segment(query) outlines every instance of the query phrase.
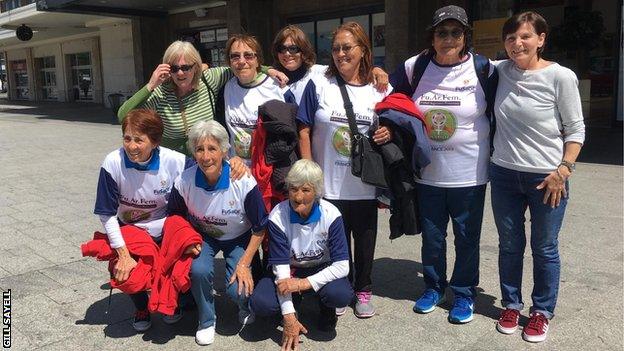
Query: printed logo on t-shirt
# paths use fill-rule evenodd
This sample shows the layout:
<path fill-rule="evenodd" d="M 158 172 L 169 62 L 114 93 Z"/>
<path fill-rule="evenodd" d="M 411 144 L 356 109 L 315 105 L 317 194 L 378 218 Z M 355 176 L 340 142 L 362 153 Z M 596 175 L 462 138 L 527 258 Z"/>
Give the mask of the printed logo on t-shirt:
<path fill-rule="evenodd" d="M 236 155 L 244 159 L 251 159 L 251 153 L 250 149 L 251 143 L 251 131 L 246 130 L 242 130 L 235 133 L 234 142 L 234 148 Z"/>
<path fill-rule="evenodd" d="M 457 119 L 450 111 L 441 109 L 433 109 L 425 112 L 425 121 L 427 128 L 427 134 L 431 140 L 441 142 L 446 141 L 453 136 L 457 127 Z"/>
<path fill-rule="evenodd" d="M 448 95 L 443 93 L 433 92 L 427 92 L 420 98 L 419 105 L 424 106 L 424 105 L 433 106 L 461 106 L 461 97 L 456 95 Z"/>
<path fill-rule="evenodd" d="M 134 209 L 125 211 L 121 212 L 121 219 L 123 223 L 134 223 L 142 221 L 147 220 L 150 218 L 150 212 Z"/>
<path fill-rule="evenodd" d="M 226 226 L 227 222 L 220 218 L 212 216 L 204 216 L 203 218 L 199 218 L 193 215 L 189 215 L 189 218 L 192 225 L 202 233 L 214 238 L 218 238 L 226 234 L 216 226 Z"/>
<path fill-rule="evenodd" d="M 337 153 L 341 155 L 346 157 L 350 157 L 351 153 L 351 133 L 349 128 L 344 126 L 336 129 L 332 137 L 332 144 Z"/>

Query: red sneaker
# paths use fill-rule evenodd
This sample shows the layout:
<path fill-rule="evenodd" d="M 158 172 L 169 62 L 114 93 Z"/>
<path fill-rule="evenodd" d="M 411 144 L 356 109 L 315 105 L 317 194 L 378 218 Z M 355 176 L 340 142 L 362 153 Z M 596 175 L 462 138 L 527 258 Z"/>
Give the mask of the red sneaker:
<path fill-rule="evenodd" d="M 511 334 L 515 332 L 518 328 L 518 324 L 520 316 L 520 312 L 515 309 L 506 308 L 501 314 L 496 325 L 496 329 L 500 332 L 504 334 Z"/>
<path fill-rule="evenodd" d="M 549 320 L 542 314 L 538 312 L 533 312 L 535 313 L 531 313 L 529 321 L 527 325 L 524 329 L 522 335 L 524 340 L 530 342 L 535 342 L 535 343 L 544 341 L 546 339 L 549 327 Z"/>

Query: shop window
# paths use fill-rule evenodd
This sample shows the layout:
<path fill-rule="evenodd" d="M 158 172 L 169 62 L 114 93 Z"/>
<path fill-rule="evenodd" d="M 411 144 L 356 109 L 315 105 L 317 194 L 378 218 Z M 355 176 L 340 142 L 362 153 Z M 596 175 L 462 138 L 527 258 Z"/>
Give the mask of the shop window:
<path fill-rule="evenodd" d="M 26 60 L 16 60 L 10 62 L 12 72 L 15 84 L 13 88 L 15 99 L 22 100 L 29 100 L 28 74 L 26 64 Z"/>
<path fill-rule="evenodd" d="M 37 84 L 38 88 L 41 93 L 41 99 L 46 100 L 58 100 L 58 94 L 56 80 L 56 73 L 55 56 L 49 56 L 48 57 L 38 58 L 35 59 L 35 68 L 38 73 L 38 77 Z"/>
<path fill-rule="evenodd" d="M 72 99 L 75 101 L 91 101 L 94 99 L 93 94 L 93 77 L 91 61 L 91 55 L 88 51 L 83 53 L 80 53 L 68 55 L 69 56 L 72 91 Z"/>
<path fill-rule="evenodd" d="M 317 56 L 317 63 L 326 65 L 330 63 L 331 57 L 331 34 L 340 24 L 351 21 L 359 23 L 370 38 L 373 51 L 373 56 L 374 64 L 383 67 L 385 58 L 385 41 L 384 37 L 385 29 L 385 13 L 380 12 L 351 16 L 326 19 L 321 19 L 314 21 L 299 21 L 295 20 L 291 23 L 301 28 L 308 37 L 313 46 L 315 47 Z"/>

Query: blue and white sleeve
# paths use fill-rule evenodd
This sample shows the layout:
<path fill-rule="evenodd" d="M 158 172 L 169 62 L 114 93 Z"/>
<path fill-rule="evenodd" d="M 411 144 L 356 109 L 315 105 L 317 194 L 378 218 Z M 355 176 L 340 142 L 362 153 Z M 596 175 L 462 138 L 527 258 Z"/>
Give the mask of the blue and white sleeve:
<path fill-rule="evenodd" d="M 270 220 L 268 221 L 269 243 L 269 259 L 268 263 L 271 265 L 279 265 L 290 264 L 290 257 L 291 249 L 290 244 L 286 235 L 283 230 Z"/>
<path fill-rule="evenodd" d="M 319 104 L 316 92 L 316 86 L 313 80 L 311 78 L 307 83 L 302 95 L 298 110 L 296 119 L 298 123 L 303 124 L 307 126 L 314 126 L 314 117 L 318 108 Z"/>
<path fill-rule="evenodd" d="M 119 204 L 119 189 L 117 184 L 109 172 L 101 167 L 99 175 L 94 213 L 98 215 L 116 216 Z"/>
<path fill-rule="evenodd" d="M 411 77 L 409 77 L 405 67 L 406 66 L 404 63 L 398 65 L 394 72 L 389 75 L 389 83 L 393 88 L 393 93 L 402 93 L 407 95 L 411 97 L 414 89 L 411 85 L 410 80 Z"/>
<path fill-rule="evenodd" d="M 260 192 L 256 184 L 247 194 L 244 201 L 244 207 L 246 215 L 252 225 L 252 230 L 256 233 L 260 232 L 266 228 L 268 220 L 268 215 Z"/>
<path fill-rule="evenodd" d="M 188 209 L 184 199 L 176 187 L 176 184 L 172 188 L 170 196 L 168 201 L 167 208 L 167 215 L 179 215 L 186 218 L 188 213 Z"/>

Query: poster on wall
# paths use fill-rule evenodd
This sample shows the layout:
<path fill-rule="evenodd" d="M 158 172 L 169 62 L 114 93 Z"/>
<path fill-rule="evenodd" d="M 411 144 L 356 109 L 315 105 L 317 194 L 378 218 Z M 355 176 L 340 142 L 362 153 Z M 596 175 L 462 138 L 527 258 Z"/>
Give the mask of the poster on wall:
<path fill-rule="evenodd" d="M 228 39 L 228 33 L 227 28 L 216 29 L 216 40 L 219 41 L 227 41 Z"/>
<path fill-rule="evenodd" d="M 500 59 L 506 57 L 503 43 L 501 37 L 501 33 L 503 25 L 508 18 L 494 18 L 496 19 L 479 20 L 473 21 L 473 39 L 474 51 L 491 59 Z"/>
<path fill-rule="evenodd" d="M 208 31 L 204 31 L 200 32 L 200 42 L 203 43 L 209 43 L 214 42 L 216 37 L 215 35 L 215 31 L 213 30 L 206 30 Z"/>

